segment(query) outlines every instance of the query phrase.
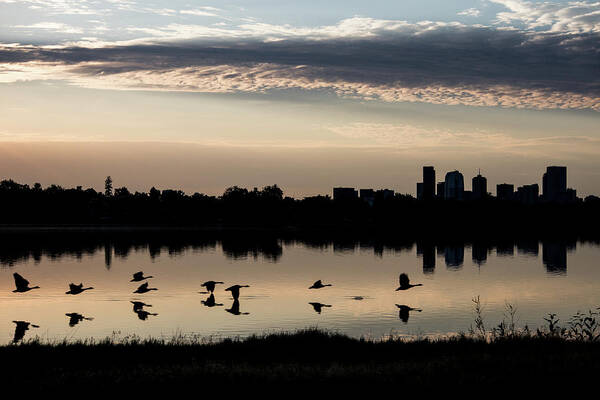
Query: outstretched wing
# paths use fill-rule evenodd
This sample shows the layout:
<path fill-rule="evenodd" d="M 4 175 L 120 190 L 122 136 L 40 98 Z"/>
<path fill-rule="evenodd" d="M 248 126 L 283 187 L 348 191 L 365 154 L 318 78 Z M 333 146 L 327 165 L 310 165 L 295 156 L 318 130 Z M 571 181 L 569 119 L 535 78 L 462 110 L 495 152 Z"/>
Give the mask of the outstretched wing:
<path fill-rule="evenodd" d="M 148 283 L 147 281 L 146 283 L 145 283 L 141 285 L 140 285 L 138 289 L 147 289 L 149 284 Z"/>
<path fill-rule="evenodd" d="M 322 285 L 322 281 L 321 280 L 317 280 L 313 285 L 314 286 L 320 286 Z"/>
<path fill-rule="evenodd" d="M 69 287 L 71 291 L 76 290 L 79 288 L 80 288 L 80 286 L 73 283 L 71 283 L 70 282 Z"/>
<path fill-rule="evenodd" d="M 133 277 L 135 279 L 141 279 L 143 276 L 143 271 L 140 271 L 135 273 L 134 272 Z"/>
<path fill-rule="evenodd" d="M 405 273 L 401 273 L 399 277 L 399 282 L 400 286 L 405 286 L 409 285 L 409 278 L 407 274 Z"/>
<path fill-rule="evenodd" d="M 19 288 L 23 288 L 28 287 L 29 283 L 29 281 L 24 278 L 19 274 L 18 273 L 14 273 L 13 275 L 15 282 L 16 287 Z"/>

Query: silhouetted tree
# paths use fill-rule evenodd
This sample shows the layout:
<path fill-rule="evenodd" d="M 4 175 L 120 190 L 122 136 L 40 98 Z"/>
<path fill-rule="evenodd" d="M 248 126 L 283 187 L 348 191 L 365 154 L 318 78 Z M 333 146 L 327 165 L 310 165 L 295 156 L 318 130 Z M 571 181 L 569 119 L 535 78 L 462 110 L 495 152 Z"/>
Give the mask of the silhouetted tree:
<path fill-rule="evenodd" d="M 104 192 L 105 196 L 110 197 L 112 196 L 113 192 L 113 188 L 112 184 L 113 182 L 111 176 L 107 176 L 105 180 L 105 190 Z"/>

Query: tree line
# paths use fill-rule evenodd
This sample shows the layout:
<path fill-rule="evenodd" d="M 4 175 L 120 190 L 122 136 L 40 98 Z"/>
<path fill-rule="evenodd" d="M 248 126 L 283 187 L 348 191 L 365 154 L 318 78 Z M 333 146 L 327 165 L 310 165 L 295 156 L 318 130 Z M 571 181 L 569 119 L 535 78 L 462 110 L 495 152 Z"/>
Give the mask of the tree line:
<path fill-rule="evenodd" d="M 132 192 L 126 187 L 113 188 L 112 177 L 107 177 L 103 193 L 91 188 L 64 188 L 58 185 L 51 185 L 44 188 L 38 182 L 32 186 L 8 180 L 0 181 L 0 225 L 164 225 L 206 227 L 307 228 L 313 229 L 347 228 L 384 230 L 397 234 L 409 233 L 427 235 L 437 232 L 513 232 L 535 229 L 543 230 L 598 231 L 600 220 L 600 202 L 595 196 L 575 204 L 556 205 L 548 204 L 524 205 L 490 198 L 478 201 L 418 201 L 410 195 L 396 194 L 392 197 L 378 198 L 372 205 L 357 199 L 346 201 L 334 201 L 330 196 L 322 195 L 297 199 L 286 196 L 277 184 L 251 189 L 235 186 L 227 188 L 219 197 L 199 193 L 187 194 L 180 190 L 160 190 L 153 187 L 147 192 Z"/>

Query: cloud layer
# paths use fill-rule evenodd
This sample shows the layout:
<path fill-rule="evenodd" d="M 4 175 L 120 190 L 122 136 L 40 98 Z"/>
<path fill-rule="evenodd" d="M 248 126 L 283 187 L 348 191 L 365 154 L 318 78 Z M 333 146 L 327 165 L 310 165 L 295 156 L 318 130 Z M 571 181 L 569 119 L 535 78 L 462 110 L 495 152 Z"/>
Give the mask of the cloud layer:
<path fill-rule="evenodd" d="M 28 46 L 16 45 L 0 47 L 0 82 L 40 79 L 61 79 L 83 87 L 131 90 L 158 90 L 204 92 L 261 92 L 291 89 L 332 92 L 342 97 L 391 102 L 403 101 L 476 106 L 493 106 L 544 109 L 588 109 L 600 111 L 600 31 L 599 27 L 600 3 L 578 2 L 559 5 L 548 3 L 537 4 L 516 0 L 491 0 L 505 6 L 509 11 L 498 14 L 498 20 L 505 23 L 517 21 L 527 26 L 522 29 L 426 21 L 417 23 L 359 17 L 349 18 L 331 26 L 305 27 L 248 22 L 235 26 L 171 24 L 153 28 L 133 27 L 129 29 L 144 36 L 135 39 L 117 42 L 104 42 L 95 38 L 54 46 Z M 219 10 L 199 7 L 192 12 L 210 14 Z M 50 29 L 56 25 L 42 24 L 36 28 Z"/>

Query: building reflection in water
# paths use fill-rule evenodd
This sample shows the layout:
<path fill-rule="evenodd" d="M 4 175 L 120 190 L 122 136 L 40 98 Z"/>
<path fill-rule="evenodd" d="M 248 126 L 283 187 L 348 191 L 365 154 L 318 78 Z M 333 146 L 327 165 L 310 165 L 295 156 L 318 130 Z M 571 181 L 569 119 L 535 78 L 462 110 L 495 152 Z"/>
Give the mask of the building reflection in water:
<path fill-rule="evenodd" d="M 515 245 L 513 241 L 501 241 L 496 244 L 496 256 L 501 257 L 513 257 L 514 255 L 514 249 Z"/>
<path fill-rule="evenodd" d="M 112 262 L 112 244 L 108 242 L 104 245 L 105 265 L 107 270 L 110 270 Z"/>
<path fill-rule="evenodd" d="M 567 271 L 567 253 L 576 249 L 576 241 L 571 241 L 547 240 L 542 242 L 542 260 L 547 272 L 554 275 L 566 275 Z"/>
<path fill-rule="evenodd" d="M 422 258 L 422 268 L 424 274 L 432 274 L 435 272 L 436 258 L 436 247 L 433 243 L 427 242 L 417 242 L 417 256 Z"/>
<path fill-rule="evenodd" d="M 447 269 L 452 270 L 461 270 L 464 262 L 464 244 L 453 244 L 451 245 L 446 245 L 444 249 L 444 254 L 445 262 Z"/>
<path fill-rule="evenodd" d="M 524 255 L 533 256 L 537 257 L 539 253 L 539 244 L 538 240 L 528 239 L 517 240 L 516 244 L 517 248 L 518 255 Z"/>
<path fill-rule="evenodd" d="M 486 243 L 478 242 L 474 242 L 471 249 L 472 251 L 472 261 L 479 266 L 485 264 L 487 260 L 488 249 L 488 245 Z"/>

